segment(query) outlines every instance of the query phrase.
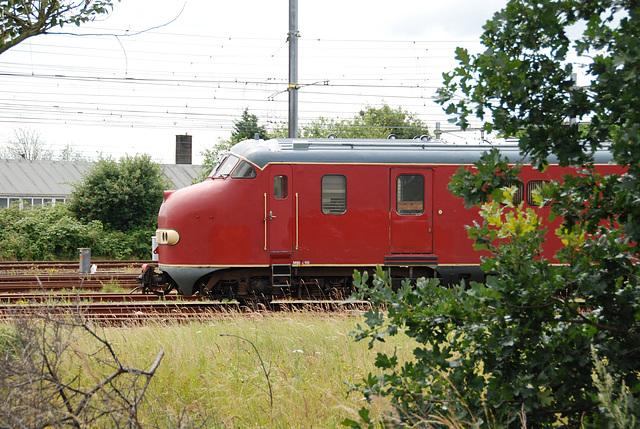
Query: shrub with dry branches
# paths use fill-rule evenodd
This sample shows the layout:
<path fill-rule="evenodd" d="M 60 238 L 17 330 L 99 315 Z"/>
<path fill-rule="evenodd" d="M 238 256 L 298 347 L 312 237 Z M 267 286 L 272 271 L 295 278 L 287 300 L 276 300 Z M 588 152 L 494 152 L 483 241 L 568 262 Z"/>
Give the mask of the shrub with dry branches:
<path fill-rule="evenodd" d="M 164 351 L 160 350 L 148 370 L 143 370 L 124 365 L 109 342 L 84 320 L 81 315 L 57 314 L 52 307 L 40 314 L 18 315 L 0 331 L 0 428 L 91 427 L 141 427 L 138 412 L 151 381 L 164 356 Z"/>

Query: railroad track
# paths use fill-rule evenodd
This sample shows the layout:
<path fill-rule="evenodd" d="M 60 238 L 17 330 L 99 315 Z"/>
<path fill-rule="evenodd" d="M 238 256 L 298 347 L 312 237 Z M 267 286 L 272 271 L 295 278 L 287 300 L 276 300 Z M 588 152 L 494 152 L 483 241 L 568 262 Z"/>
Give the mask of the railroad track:
<path fill-rule="evenodd" d="M 19 304 L 48 303 L 52 304 L 59 303 L 73 303 L 110 302 L 114 303 L 131 302 L 184 301 L 197 301 L 202 299 L 196 296 L 182 296 L 175 294 L 160 296 L 152 294 L 132 293 L 106 293 L 84 292 L 74 292 L 61 293 L 57 292 L 41 293 L 0 293 L 0 304 Z"/>
<path fill-rule="evenodd" d="M 123 289 L 132 289 L 140 285 L 135 280 L 139 273 L 128 273 L 114 272 L 112 273 L 80 274 L 33 274 L 11 275 L 0 275 L 0 293 L 21 293 L 29 291 L 34 291 L 71 290 L 75 289 L 90 290 L 101 290 L 106 287 L 119 287 Z"/>
<path fill-rule="evenodd" d="M 125 302 L 87 302 L 44 304 L 0 304 L 0 320 L 8 320 L 23 317 L 61 319 L 72 315 L 84 321 L 91 321 L 109 324 L 162 322 L 163 321 L 191 321 L 209 318 L 215 315 L 236 311 L 238 306 L 233 307 L 226 303 L 190 301 L 179 301 L 134 302 L 129 301 Z"/>
<path fill-rule="evenodd" d="M 190 321 L 218 317 L 222 314 L 262 311 L 295 311 L 312 309 L 318 311 L 343 311 L 347 309 L 360 309 L 368 303 L 353 303 L 345 307 L 338 301 L 325 301 L 321 300 L 303 301 L 280 300 L 269 302 L 218 302 L 195 296 L 187 297 L 174 294 L 161 297 L 152 294 L 106 293 L 97 292 L 109 287 L 121 288 L 126 291 L 133 289 L 139 285 L 135 279 L 140 273 L 139 268 L 144 263 L 156 263 L 149 261 L 94 261 L 99 270 L 93 274 L 80 274 L 78 261 L 50 262 L 0 262 L 0 320 L 8 320 L 18 317 L 55 317 L 75 315 L 83 319 L 108 324 L 144 323 L 174 321 Z"/>
<path fill-rule="evenodd" d="M 0 320 L 7 321 L 23 317 L 61 320 L 70 316 L 75 316 L 84 322 L 89 321 L 105 324 L 139 324 L 173 322 L 187 322 L 204 320 L 221 317 L 226 315 L 260 311 L 299 311 L 303 310 L 328 311 L 358 311 L 369 305 L 365 303 L 352 303 L 345 305 L 336 301 L 274 301 L 267 303 L 248 305 L 239 303 L 189 300 L 173 300 L 158 299 L 144 302 L 127 301 L 121 302 L 86 302 L 80 301 L 72 303 L 67 302 L 47 303 L 18 303 L 14 304 L 0 303 Z"/>
<path fill-rule="evenodd" d="M 32 274 L 49 274 L 73 272 L 78 272 L 80 267 L 78 259 L 75 261 L 0 261 L 0 274 L 9 275 Z M 142 264 L 158 265 L 156 261 L 125 260 L 125 261 L 95 260 L 91 262 L 97 266 L 98 271 L 134 271 L 138 272 Z"/>

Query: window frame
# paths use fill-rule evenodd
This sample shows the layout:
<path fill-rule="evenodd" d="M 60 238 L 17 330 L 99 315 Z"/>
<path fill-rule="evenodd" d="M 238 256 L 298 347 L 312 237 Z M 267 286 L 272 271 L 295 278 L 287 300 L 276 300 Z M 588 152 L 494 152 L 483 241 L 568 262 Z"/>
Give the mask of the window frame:
<path fill-rule="evenodd" d="M 347 177 L 343 174 L 326 174 L 321 177 L 321 210 L 324 215 L 341 215 L 347 213 Z M 342 189 L 327 189 L 324 187 L 330 185 L 325 183 L 325 178 L 342 178 Z M 337 204 L 340 204 L 337 209 L 330 206 L 336 203 L 331 201 L 339 198 L 343 200 Z M 337 197 L 333 195 L 329 194 L 341 194 Z"/>
<path fill-rule="evenodd" d="M 238 164 L 239 164 L 240 158 L 230 153 L 217 167 L 210 177 L 215 178 L 225 178 L 229 176 L 233 171 Z M 232 163 L 231 159 L 235 159 L 235 162 Z M 222 173 L 223 167 L 226 167 L 223 172 Z M 226 166 L 231 165 L 230 168 Z"/>
<path fill-rule="evenodd" d="M 547 180 L 530 180 L 526 185 L 526 201 L 530 206 L 537 207 L 533 199 L 533 188 L 540 189 L 551 181 Z M 543 201 L 542 207 L 550 205 L 552 201 Z"/>
<path fill-rule="evenodd" d="M 243 159 L 242 158 L 233 169 L 230 175 L 231 178 L 240 179 L 253 179 L 257 177 L 257 173 L 255 167 L 249 162 Z M 249 175 L 240 175 L 239 172 L 245 168 L 245 165 L 250 168 L 242 172 L 244 173 L 249 172 L 253 174 Z"/>
<path fill-rule="evenodd" d="M 412 173 L 401 173 L 396 176 L 396 181 L 395 185 L 396 187 L 395 210 L 396 214 L 403 216 L 419 216 L 425 213 L 425 209 L 426 201 L 425 190 L 426 182 L 425 178 L 422 174 Z M 421 180 L 421 200 L 400 200 L 400 196 L 404 197 L 403 190 L 402 192 L 400 188 L 401 182 L 401 178 L 405 177 L 419 177 Z M 420 211 L 407 209 L 399 209 L 400 203 L 407 203 L 410 202 L 422 202 Z"/>
<path fill-rule="evenodd" d="M 277 200 L 283 200 L 287 199 L 289 194 L 288 191 L 288 176 L 283 174 L 278 175 L 273 175 L 273 198 Z M 284 178 L 280 182 L 280 186 L 276 186 L 276 181 L 280 178 Z"/>

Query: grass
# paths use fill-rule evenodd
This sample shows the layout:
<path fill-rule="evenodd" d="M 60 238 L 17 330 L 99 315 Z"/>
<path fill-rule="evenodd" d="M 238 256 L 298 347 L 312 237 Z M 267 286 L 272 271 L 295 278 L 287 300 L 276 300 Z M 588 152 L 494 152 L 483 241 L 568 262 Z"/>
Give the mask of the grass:
<path fill-rule="evenodd" d="M 109 281 L 110 282 L 99 282 L 102 284 L 101 293 L 124 293 L 130 291 L 124 289 L 119 282 L 112 277 Z"/>
<path fill-rule="evenodd" d="M 356 343 L 348 334 L 362 318 L 346 314 L 328 314 L 312 312 L 294 312 L 273 314 L 232 314 L 213 321 L 198 321 L 188 324 L 176 324 L 121 328 L 105 328 L 105 335 L 119 355 L 121 361 L 138 368 L 148 368 L 160 349 L 164 349 L 165 357 L 152 382 L 142 418 L 148 421 L 177 419 L 185 409 L 191 417 L 207 416 L 210 423 L 224 427 L 339 427 L 345 417 L 357 418 L 357 412 L 363 404 L 363 398 L 355 393 L 347 396 L 346 382 L 358 380 L 370 371 L 375 373 L 373 362 L 376 353 L 369 350 L 366 342 Z M 388 351 L 398 346 L 400 357 L 411 358 L 412 345 L 406 337 L 399 336 L 381 345 Z"/>

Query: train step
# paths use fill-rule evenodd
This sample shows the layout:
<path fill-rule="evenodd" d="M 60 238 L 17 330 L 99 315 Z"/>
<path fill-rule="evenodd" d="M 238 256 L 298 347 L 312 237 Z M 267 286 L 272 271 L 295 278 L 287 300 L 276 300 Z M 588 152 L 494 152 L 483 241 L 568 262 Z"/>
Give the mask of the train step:
<path fill-rule="evenodd" d="M 292 268 L 291 264 L 272 264 L 271 268 L 272 272 L 271 284 L 275 287 L 289 287 L 292 283 Z"/>

